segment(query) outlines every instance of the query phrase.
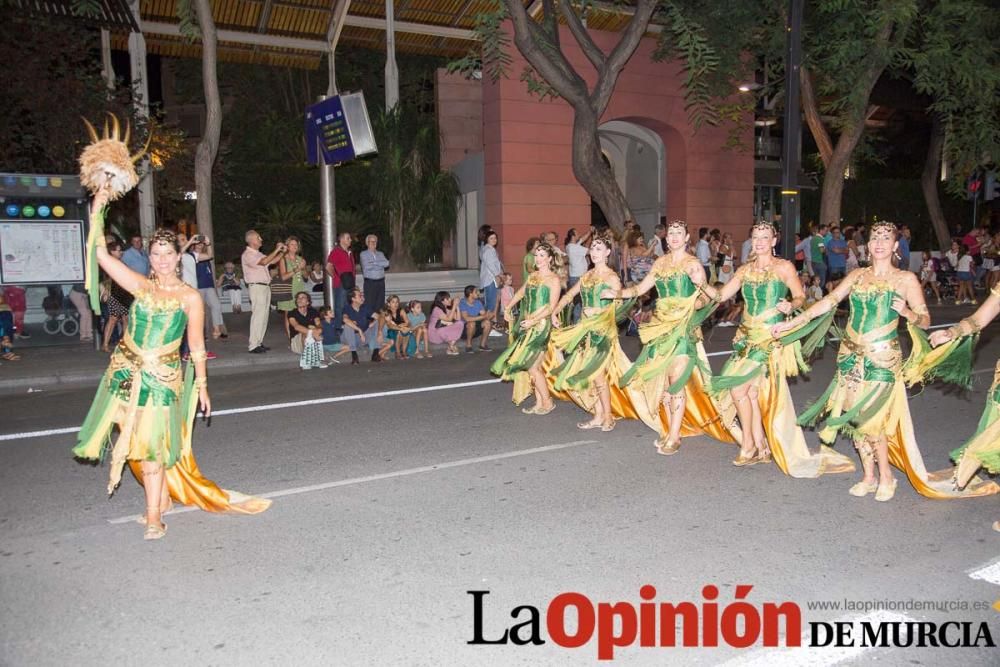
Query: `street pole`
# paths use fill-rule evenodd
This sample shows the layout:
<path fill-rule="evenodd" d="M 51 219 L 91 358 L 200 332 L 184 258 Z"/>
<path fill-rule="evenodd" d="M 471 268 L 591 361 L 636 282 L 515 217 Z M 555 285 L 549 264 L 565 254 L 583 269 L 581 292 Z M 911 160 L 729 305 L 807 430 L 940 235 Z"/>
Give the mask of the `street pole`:
<path fill-rule="evenodd" d="M 333 297 L 333 279 L 325 270 L 327 259 L 335 244 L 335 222 L 336 218 L 335 199 L 335 183 L 334 166 L 326 163 L 323 154 L 322 146 L 317 146 L 317 153 L 320 163 L 319 169 L 320 175 L 320 193 L 322 233 L 324 274 L 324 302 L 325 306 L 332 308 L 334 304 Z M 332 94 L 336 94 L 336 88 L 331 77 Z M 318 102 L 327 99 L 328 95 L 319 95 Z M 317 145 L 321 141 L 317 139 Z"/>
<path fill-rule="evenodd" d="M 795 252 L 795 233 L 799 230 L 800 207 L 800 197 L 798 179 L 801 155 L 800 71 L 801 63 L 801 30 L 803 14 L 803 0 L 789 0 L 786 28 L 785 97 L 786 106 L 785 110 L 782 165 L 782 213 L 781 246 L 785 259 L 794 260 Z"/>

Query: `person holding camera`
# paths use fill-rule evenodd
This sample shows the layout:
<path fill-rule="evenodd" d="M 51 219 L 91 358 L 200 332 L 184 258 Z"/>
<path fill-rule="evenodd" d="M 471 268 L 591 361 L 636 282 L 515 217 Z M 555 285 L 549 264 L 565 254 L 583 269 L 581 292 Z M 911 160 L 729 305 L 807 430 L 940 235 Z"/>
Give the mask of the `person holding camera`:
<path fill-rule="evenodd" d="M 267 327 L 270 307 L 270 287 L 271 277 L 268 267 L 278 261 L 287 249 L 283 243 L 278 243 L 273 251 L 268 256 L 260 251 L 263 242 L 261 236 L 254 230 L 249 230 L 244 237 L 247 245 L 241 257 L 244 279 L 248 288 L 251 305 L 251 318 L 248 351 L 255 354 L 267 352 L 268 348 L 263 343 Z"/>
<path fill-rule="evenodd" d="M 332 278 L 335 316 L 334 320 L 342 330 L 343 314 L 348 294 L 356 287 L 355 260 L 351 247 L 352 238 L 350 232 L 343 232 L 338 235 L 337 244 L 330 252 L 325 267 L 327 272 Z"/>

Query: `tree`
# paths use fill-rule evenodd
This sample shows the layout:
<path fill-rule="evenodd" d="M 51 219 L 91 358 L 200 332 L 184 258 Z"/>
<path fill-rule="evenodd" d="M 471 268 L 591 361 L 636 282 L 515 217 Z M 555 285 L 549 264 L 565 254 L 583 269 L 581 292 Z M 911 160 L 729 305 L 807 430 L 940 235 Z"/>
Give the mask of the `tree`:
<path fill-rule="evenodd" d="M 441 250 L 442 245 L 454 229 L 457 221 L 456 201 L 459 194 L 454 175 L 439 168 L 439 146 L 435 123 L 419 123 L 419 117 L 410 110 L 398 106 L 375 117 L 374 129 L 379 150 L 379 155 L 366 163 L 371 185 L 370 197 L 372 213 L 376 218 L 387 221 L 392 245 L 392 267 L 398 271 L 412 271 L 421 263 L 426 263 Z"/>
<path fill-rule="evenodd" d="M 705 41 L 697 26 L 687 23 L 673 3 L 656 0 L 636 0 L 628 10 L 630 17 L 621 31 L 618 43 L 607 53 L 597 46 L 584 24 L 584 17 L 596 3 L 586 1 L 576 4 L 567 1 L 543 0 L 539 22 L 531 18 L 522 0 L 502 0 L 502 5 L 477 17 L 476 29 L 481 37 L 482 53 L 454 63 L 451 69 L 468 71 L 482 64 L 494 81 L 505 75 L 511 60 L 505 48 L 509 40 L 503 28 L 504 20 L 510 18 L 515 45 L 531 67 L 521 75 L 531 91 L 541 96 L 561 97 L 572 107 L 574 114 L 572 133 L 572 164 L 575 177 L 601 209 L 610 224 L 619 231 L 631 216 L 627 202 L 610 169 L 602 158 L 597 130 L 623 68 L 636 51 L 656 11 L 660 8 L 667 29 L 662 34 L 678 37 L 672 49 L 684 55 L 688 69 L 687 97 L 697 121 L 718 122 L 709 107 L 702 105 L 709 100 L 701 77 L 718 65 L 713 53 L 704 49 Z M 574 40 L 593 67 L 597 76 L 593 86 L 589 86 L 566 56 L 561 45 L 560 22 L 565 24 Z"/>

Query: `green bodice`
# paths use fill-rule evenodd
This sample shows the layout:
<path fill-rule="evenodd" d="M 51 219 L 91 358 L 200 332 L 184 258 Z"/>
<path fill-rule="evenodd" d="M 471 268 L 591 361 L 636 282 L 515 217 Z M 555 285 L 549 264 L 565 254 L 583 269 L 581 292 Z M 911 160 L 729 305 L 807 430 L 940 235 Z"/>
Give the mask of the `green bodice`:
<path fill-rule="evenodd" d="M 535 312 L 546 305 L 549 300 L 549 286 L 542 282 L 537 282 L 529 279 L 526 285 L 524 300 L 524 311 L 529 314 Z"/>
<path fill-rule="evenodd" d="M 746 315 L 753 317 L 759 317 L 767 312 L 773 311 L 765 317 L 765 324 L 772 324 L 784 320 L 784 315 L 775 309 L 777 304 L 789 294 L 789 288 L 780 277 L 768 270 L 762 271 L 746 270 L 742 277 L 741 291 L 745 304 Z"/>
<path fill-rule="evenodd" d="M 145 294 L 138 294 L 130 307 L 128 322 L 128 331 L 131 338 L 143 351 L 179 343 L 187 325 L 187 315 L 178 302 L 171 300 L 160 302 Z"/>
<path fill-rule="evenodd" d="M 681 269 L 677 269 L 664 273 L 656 273 L 655 286 L 659 298 L 676 297 L 684 298 L 689 297 L 697 291 L 697 287 L 690 278 L 687 272 Z"/>
<path fill-rule="evenodd" d="M 591 282 L 586 280 L 582 280 L 580 294 L 583 308 L 600 308 L 608 304 L 610 300 L 604 299 L 600 296 L 602 292 L 611 288 L 611 286 L 602 281 Z"/>
<path fill-rule="evenodd" d="M 888 284 L 873 284 L 864 286 L 855 286 L 849 297 L 850 311 L 848 326 L 851 330 L 864 334 L 880 328 L 890 329 L 874 340 L 868 342 L 879 342 L 893 339 L 898 337 L 898 326 L 888 326 L 898 324 L 899 315 L 892 307 L 892 303 L 897 294 Z"/>

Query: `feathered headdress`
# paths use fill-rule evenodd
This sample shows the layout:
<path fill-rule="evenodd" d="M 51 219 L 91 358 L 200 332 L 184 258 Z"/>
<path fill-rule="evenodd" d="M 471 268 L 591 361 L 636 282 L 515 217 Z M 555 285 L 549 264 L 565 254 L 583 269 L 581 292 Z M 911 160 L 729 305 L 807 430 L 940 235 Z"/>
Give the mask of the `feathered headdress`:
<path fill-rule="evenodd" d="M 110 199 L 115 201 L 137 185 L 139 179 L 134 163 L 141 159 L 148 148 L 151 134 L 142 150 L 135 154 L 130 154 L 128 148 L 131 129 L 127 121 L 122 135 L 120 122 L 116 116 L 108 112 L 109 120 L 105 119 L 102 136 L 99 137 L 95 128 L 87 119 L 83 119 L 92 142 L 86 147 L 79 158 L 81 182 L 93 195 L 109 184 Z"/>

